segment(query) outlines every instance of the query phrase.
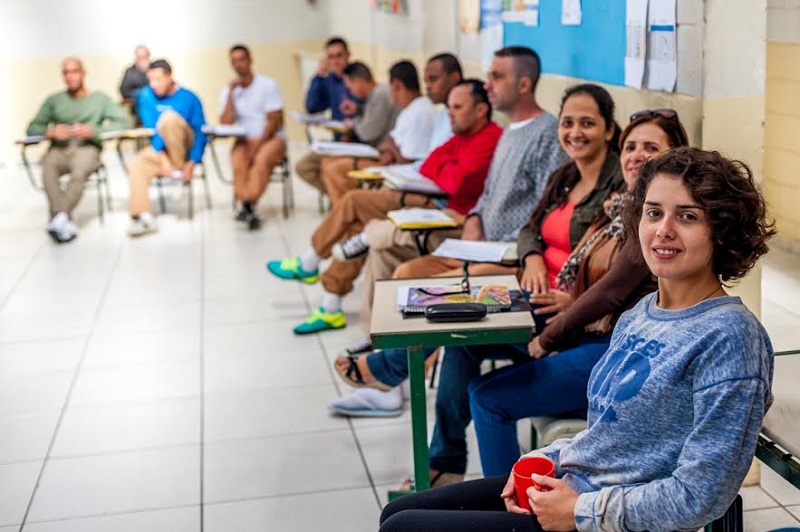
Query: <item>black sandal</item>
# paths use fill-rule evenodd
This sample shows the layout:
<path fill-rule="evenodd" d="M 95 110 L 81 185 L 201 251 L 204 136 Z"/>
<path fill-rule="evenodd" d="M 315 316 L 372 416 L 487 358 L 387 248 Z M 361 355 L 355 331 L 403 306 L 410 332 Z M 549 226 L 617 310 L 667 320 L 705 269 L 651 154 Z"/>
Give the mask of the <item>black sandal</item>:
<path fill-rule="evenodd" d="M 393 388 L 377 380 L 370 382 L 365 382 L 362 373 L 358 367 L 357 362 L 360 357 L 359 355 L 347 355 L 349 362 L 348 366 L 346 370 L 342 370 L 337 361 L 334 361 L 334 368 L 341 378 L 350 386 L 355 388 L 368 387 L 383 391 L 389 391 Z"/>

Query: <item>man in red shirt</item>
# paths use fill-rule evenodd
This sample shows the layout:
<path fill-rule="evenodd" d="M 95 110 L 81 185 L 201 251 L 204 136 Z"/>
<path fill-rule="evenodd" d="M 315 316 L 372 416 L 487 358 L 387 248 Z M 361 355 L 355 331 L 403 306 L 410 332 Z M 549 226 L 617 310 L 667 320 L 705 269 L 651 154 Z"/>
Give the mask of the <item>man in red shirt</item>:
<path fill-rule="evenodd" d="M 418 171 L 433 181 L 449 195 L 446 204 L 423 194 L 401 192 L 387 189 L 350 191 L 333 208 L 313 234 L 311 247 L 300 256 L 267 263 L 269 272 L 283 279 L 295 279 L 305 283 L 315 283 L 320 277 L 325 291 L 322 306 L 305 322 L 294 329 L 297 335 L 345 327 L 346 321 L 340 305 L 342 298 L 349 293 L 365 262 L 369 244 L 363 231 L 365 225 L 372 220 L 385 218 L 389 211 L 407 207 L 438 209 L 443 207 L 457 222 L 461 222 L 474 206 L 482 192 L 496 145 L 503 131 L 491 119 L 492 110 L 482 81 L 470 78 L 457 84 L 448 94 L 448 109 L 454 136 L 430 154 Z M 319 276 L 318 263 L 332 254 L 336 257 L 329 267 Z M 347 246 L 340 245 L 341 240 L 347 240 Z"/>

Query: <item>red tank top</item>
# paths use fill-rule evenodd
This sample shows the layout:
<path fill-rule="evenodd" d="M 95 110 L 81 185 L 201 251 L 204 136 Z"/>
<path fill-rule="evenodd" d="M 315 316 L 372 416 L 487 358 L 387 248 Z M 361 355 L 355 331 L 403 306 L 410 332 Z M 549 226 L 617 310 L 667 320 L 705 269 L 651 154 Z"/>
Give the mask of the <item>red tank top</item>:
<path fill-rule="evenodd" d="M 570 223 L 575 207 L 575 203 L 567 202 L 563 205 L 554 209 L 544 218 L 541 228 L 541 235 L 545 245 L 543 258 L 546 265 L 551 289 L 556 287 L 556 277 L 571 253 L 570 232 Z"/>

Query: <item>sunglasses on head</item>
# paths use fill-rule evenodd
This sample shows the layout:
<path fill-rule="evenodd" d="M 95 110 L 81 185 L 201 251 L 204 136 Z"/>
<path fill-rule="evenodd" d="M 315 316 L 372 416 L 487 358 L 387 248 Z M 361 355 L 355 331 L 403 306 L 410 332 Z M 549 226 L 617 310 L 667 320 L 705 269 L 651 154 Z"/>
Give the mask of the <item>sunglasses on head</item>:
<path fill-rule="evenodd" d="M 672 119 L 677 120 L 677 113 L 674 109 L 663 108 L 661 109 L 649 110 L 644 110 L 633 113 L 630 117 L 629 121 L 632 122 L 642 117 L 661 117 L 667 119 Z"/>

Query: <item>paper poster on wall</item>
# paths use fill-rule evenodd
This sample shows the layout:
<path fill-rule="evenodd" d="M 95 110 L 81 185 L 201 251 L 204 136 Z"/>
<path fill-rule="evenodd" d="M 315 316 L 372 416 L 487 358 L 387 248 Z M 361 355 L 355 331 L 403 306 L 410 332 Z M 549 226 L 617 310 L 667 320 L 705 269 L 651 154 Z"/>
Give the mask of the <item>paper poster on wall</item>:
<path fill-rule="evenodd" d="M 503 22 L 515 22 L 522 23 L 527 26 L 534 27 L 538 26 L 539 14 L 539 0 L 515 0 L 507 3 L 506 8 L 502 15 Z"/>
<path fill-rule="evenodd" d="M 406 0 L 371 0 L 373 8 L 381 12 L 395 14 L 408 14 Z"/>
<path fill-rule="evenodd" d="M 480 0 L 459 0 L 459 25 L 460 31 L 464 34 L 474 34 L 478 33 L 480 26 L 480 16 L 481 12 L 480 5 Z"/>
<path fill-rule="evenodd" d="M 641 88 L 645 69 L 647 14 L 648 0 L 626 0 L 626 44 L 625 67 L 625 85 L 639 89 Z"/>
<path fill-rule="evenodd" d="M 581 0 L 562 0 L 562 11 L 561 24 L 567 26 L 577 26 L 582 24 L 582 15 Z"/>
<path fill-rule="evenodd" d="M 488 70 L 494 56 L 494 52 L 503 47 L 503 31 L 502 16 L 504 4 L 503 0 L 480 0 L 481 4 L 480 6 L 481 16 L 480 24 L 482 66 L 484 70 Z"/>
<path fill-rule="evenodd" d="M 676 12 L 676 0 L 651 0 L 649 5 L 648 22 L 648 36 L 647 85 L 648 89 L 673 92 L 677 78 Z"/>

